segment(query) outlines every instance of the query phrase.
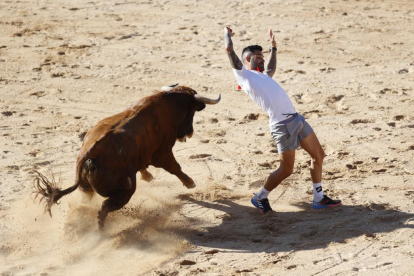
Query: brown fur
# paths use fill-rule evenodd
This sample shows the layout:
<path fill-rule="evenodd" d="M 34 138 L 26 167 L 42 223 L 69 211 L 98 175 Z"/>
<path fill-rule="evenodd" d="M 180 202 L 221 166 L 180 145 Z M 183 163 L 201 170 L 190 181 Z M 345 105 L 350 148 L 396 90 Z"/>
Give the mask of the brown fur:
<path fill-rule="evenodd" d="M 193 130 L 192 122 L 195 112 L 205 108 L 205 104 L 194 97 L 196 93 L 192 88 L 177 86 L 169 92 L 160 92 L 142 99 L 129 108 L 120 113 L 104 119 L 87 132 L 77 159 L 77 170 L 75 184 L 63 191 L 38 172 L 35 181 L 35 185 L 39 194 L 46 199 L 46 210 L 50 212 L 50 207 L 63 196 L 79 188 L 92 196 L 95 190 L 99 195 L 107 198 L 103 203 L 98 215 L 98 222 L 101 229 L 104 225 L 105 219 L 109 212 L 118 210 L 128 203 L 136 188 L 136 173 L 140 170 L 143 180 L 151 181 L 152 175 L 145 169 L 150 165 L 162 168 L 177 176 L 188 189 L 194 187 L 194 181 L 182 171 L 180 166 L 175 159 L 172 150 L 176 140 L 186 136 L 191 137 Z"/>

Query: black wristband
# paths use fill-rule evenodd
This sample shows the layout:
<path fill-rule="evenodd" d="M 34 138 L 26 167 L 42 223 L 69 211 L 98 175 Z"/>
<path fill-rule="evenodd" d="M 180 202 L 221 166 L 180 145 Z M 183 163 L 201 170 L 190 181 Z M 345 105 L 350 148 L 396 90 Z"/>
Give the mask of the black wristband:
<path fill-rule="evenodd" d="M 269 50 L 272 51 L 273 50 L 277 52 L 277 48 L 275 47 L 270 47 Z"/>

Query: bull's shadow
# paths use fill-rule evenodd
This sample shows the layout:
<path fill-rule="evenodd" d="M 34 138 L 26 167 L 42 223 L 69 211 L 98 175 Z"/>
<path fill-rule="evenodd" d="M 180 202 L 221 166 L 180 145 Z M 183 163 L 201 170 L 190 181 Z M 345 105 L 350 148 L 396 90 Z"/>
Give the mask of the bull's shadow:
<path fill-rule="evenodd" d="M 295 205 L 301 211 L 291 212 L 272 212 L 268 214 L 262 215 L 253 207 L 240 205 L 230 200 L 222 200 L 211 202 L 205 202 L 196 200 L 190 196 L 186 195 L 182 199 L 205 208 L 213 209 L 212 211 L 219 213 L 224 212 L 224 214 L 217 216 L 223 219 L 220 225 L 201 227 L 201 231 L 190 237 L 190 241 L 194 244 L 206 247 L 249 252 L 286 252 L 292 250 L 309 250 L 327 247 L 331 242 L 346 243 L 348 239 L 364 236 L 368 239 L 374 239 L 379 233 L 388 233 L 398 229 L 407 228 L 414 228 L 411 222 L 414 218 L 414 214 L 394 210 L 386 205 L 372 204 L 368 206 L 343 206 L 326 210 L 313 210 L 310 204 L 300 203 Z"/>

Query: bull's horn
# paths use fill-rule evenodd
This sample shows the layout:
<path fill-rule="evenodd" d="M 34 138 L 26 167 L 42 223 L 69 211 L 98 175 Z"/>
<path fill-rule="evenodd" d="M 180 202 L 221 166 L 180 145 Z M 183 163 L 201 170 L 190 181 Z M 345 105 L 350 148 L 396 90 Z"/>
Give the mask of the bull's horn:
<path fill-rule="evenodd" d="M 195 95 L 195 98 L 200 101 L 206 104 L 218 104 L 216 103 L 220 102 L 221 98 L 221 94 L 220 93 L 217 99 L 212 99 L 197 95 Z"/>
<path fill-rule="evenodd" d="M 161 90 L 167 92 L 174 88 L 174 87 L 178 85 L 178 83 L 176 84 L 171 85 L 169 86 L 165 86 L 161 87 Z"/>

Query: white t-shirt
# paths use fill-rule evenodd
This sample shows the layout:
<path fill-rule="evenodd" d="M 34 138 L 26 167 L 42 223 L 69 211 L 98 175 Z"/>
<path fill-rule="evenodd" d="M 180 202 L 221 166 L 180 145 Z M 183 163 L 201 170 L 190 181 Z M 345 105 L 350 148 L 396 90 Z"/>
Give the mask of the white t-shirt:
<path fill-rule="evenodd" d="M 287 115 L 282 115 L 296 113 L 295 109 L 286 91 L 282 89 L 278 83 L 266 74 L 256 71 L 248 70 L 243 66 L 241 70 L 233 69 L 234 74 L 238 83 L 245 93 L 247 93 L 253 100 L 257 104 L 269 115 L 269 126 L 271 127 L 279 122 L 287 119 Z"/>

